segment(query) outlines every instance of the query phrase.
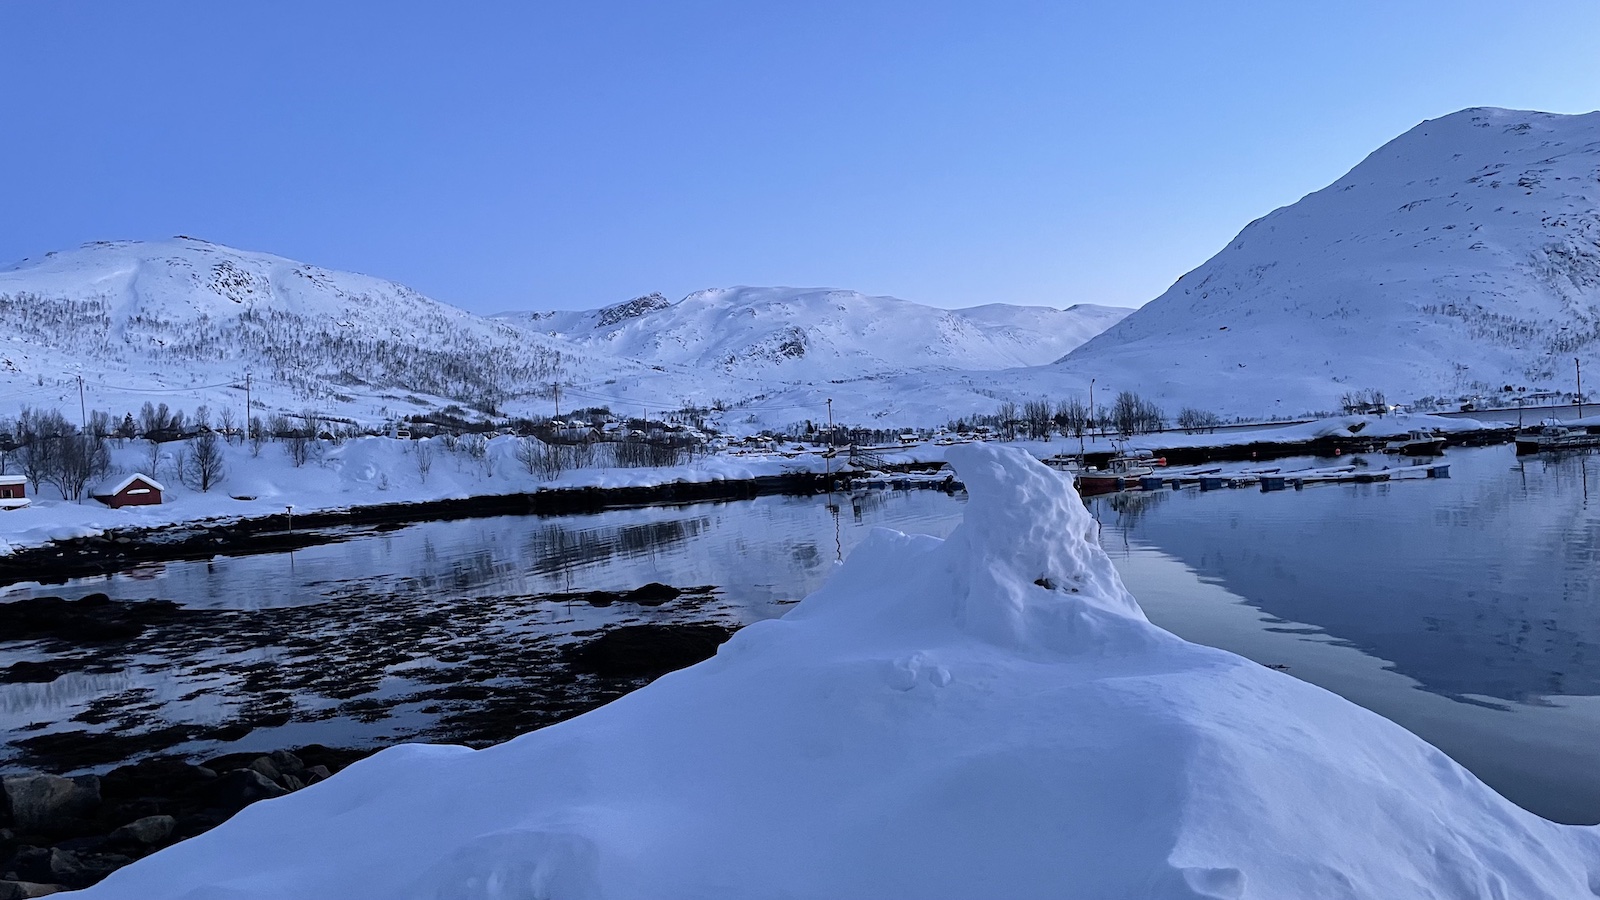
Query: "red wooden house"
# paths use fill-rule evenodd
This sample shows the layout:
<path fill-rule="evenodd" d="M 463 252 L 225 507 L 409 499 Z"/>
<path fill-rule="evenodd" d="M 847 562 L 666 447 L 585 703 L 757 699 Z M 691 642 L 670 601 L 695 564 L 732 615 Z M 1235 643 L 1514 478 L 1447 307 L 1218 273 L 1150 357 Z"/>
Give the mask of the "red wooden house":
<path fill-rule="evenodd" d="M 26 477 L 19 475 L 0 475 L 0 510 L 19 509 L 29 506 L 31 502 L 26 495 Z"/>
<path fill-rule="evenodd" d="M 119 481 L 105 484 L 91 494 L 95 499 L 113 508 L 134 505 L 153 505 L 161 503 L 164 487 L 151 478 L 139 473 L 132 473 Z"/>

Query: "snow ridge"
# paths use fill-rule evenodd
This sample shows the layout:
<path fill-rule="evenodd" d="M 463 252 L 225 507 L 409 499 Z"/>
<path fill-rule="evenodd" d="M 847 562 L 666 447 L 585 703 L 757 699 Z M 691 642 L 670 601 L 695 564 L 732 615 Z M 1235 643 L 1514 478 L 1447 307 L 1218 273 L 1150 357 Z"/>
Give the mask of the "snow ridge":
<path fill-rule="evenodd" d="M 115 872 L 86 898 L 257 897 L 648 898 L 1061 897 L 1260 898 L 1576 898 L 1600 895 L 1600 828 L 1556 825 L 1518 809 L 1409 732 L 1332 694 L 1222 651 L 1190 644 L 1147 623 L 1094 540 L 1094 525 L 1065 478 L 1011 448 L 955 447 L 950 457 L 974 496 L 961 526 L 947 541 L 878 530 L 823 587 L 784 618 L 746 627 L 711 660 L 666 677 L 599 710 L 482 751 L 419 745 L 392 748 L 302 792 L 251 806 L 221 827 Z"/>

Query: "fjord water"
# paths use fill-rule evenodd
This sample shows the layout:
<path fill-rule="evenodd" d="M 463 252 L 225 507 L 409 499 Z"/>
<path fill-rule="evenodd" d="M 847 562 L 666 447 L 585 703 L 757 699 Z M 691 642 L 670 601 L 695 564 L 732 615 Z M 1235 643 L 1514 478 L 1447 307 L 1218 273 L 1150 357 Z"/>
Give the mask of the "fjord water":
<path fill-rule="evenodd" d="M 1600 526 L 1587 492 L 1600 489 L 1600 456 L 1515 458 L 1510 447 L 1450 450 L 1451 478 L 1289 490 L 1162 491 L 1091 498 L 1104 546 L 1151 620 L 1187 638 L 1222 647 L 1339 693 L 1413 730 L 1456 758 L 1509 798 L 1558 822 L 1600 822 Z M 550 518 L 511 517 L 421 524 L 382 532 L 353 533 L 341 542 L 294 552 L 171 564 L 60 586 L 12 589 L 1 600 L 36 592 L 75 596 L 97 590 L 123 600 L 164 598 L 207 610 L 325 611 L 292 627 L 313 629 L 290 654 L 269 638 L 250 651 L 267 665 L 287 664 L 322 651 L 335 669 L 351 646 L 366 646 L 410 618 L 473 619 L 470 639 L 514 649 L 532 636 L 564 642 L 595 628 L 644 621 L 749 621 L 776 616 L 812 590 L 873 525 L 944 536 L 960 521 L 962 501 L 937 492 L 875 490 L 810 498 L 783 497 Z M 145 709 L 144 725 L 225 718 L 241 680 L 218 674 L 217 660 L 241 649 L 198 641 L 135 659 L 117 675 L 64 676 L 53 684 L 0 684 L 0 740 L 82 726 L 81 709 L 117 696 L 134 697 Z M 409 700 L 407 674 L 450 654 L 448 641 L 423 645 L 344 707 L 308 687 L 286 703 L 300 711 L 223 749 L 270 749 L 300 741 L 359 744 L 433 735 L 428 703 Z M 631 589 L 649 581 L 718 587 L 715 599 L 693 608 L 577 605 L 537 599 L 556 592 Z M 0 643 L 0 665 L 39 657 L 37 648 Z M 1374 455 L 1371 469 L 1398 462 Z M 1286 459 L 1285 470 L 1313 462 Z"/>

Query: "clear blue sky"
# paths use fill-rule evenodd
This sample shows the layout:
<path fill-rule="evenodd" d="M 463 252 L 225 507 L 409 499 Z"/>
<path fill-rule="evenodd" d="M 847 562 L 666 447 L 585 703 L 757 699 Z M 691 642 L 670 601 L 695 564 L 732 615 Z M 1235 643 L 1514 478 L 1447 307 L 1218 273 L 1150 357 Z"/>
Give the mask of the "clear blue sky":
<path fill-rule="evenodd" d="M 1583 113 L 1600 106 L 1600 2 L 1097 3 L 773 2 L 500 3 L 0 0 L 0 260 L 7 262 L 101 238 L 160 238 L 179 233 L 395 279 L 473 311 L 598 306 L 657 289 L 675 298 L 698 288 L 736 284 L 838 286 L 952 307 L 984 302 L 1141 304 L 1220 248 L 1248 221 L 1330 182 L 1382 143 L 1422 120 L 1480 104 Z"/>

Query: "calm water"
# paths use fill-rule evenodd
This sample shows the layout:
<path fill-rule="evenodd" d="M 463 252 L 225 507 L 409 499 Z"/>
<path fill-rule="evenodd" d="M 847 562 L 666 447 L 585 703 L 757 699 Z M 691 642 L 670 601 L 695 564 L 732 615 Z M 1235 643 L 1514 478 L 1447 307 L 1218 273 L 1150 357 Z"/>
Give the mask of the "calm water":
<path fill-rule="evenodd" d="M 1600 456 L 1516 459 L 1509 447 L 1451 451 L 1452 479 L 1365 485 L 1331 485 L 1267 494 L 1251 489 L 1118 495 L 1091 499 L 1105 546 L 1152 620 L 1184 636 L 1275 665 L 1394 719 L 1448 752 L 1512 800 L 1558 821 L 1600 822 L 1600 520 L 1588 500 L 1589 477 L 1600 479 Z M 173 564 L 37 590 L 71 597 L 97 589 L 120 599 L 168 598 L 199 608 L 297 616 L 294 627 L 318 629 L 312 648 L 255 647 L 243 655 L 262 665 L 340 665 L 341 648 L 382 634 L 387 619 L 473 611 L 476 641 L 570 640 L 573 633 L 622 622 L 708 619 L 745 622 L 778 615 L 816 586 L 874 524 L 943 536 L 959 522 L 962 500 L 929 491 L 874 491 L 828 498 L 783 498 L 541 519 L 515 517 L 417 525 L 294 553 Z M 146 723 L 225 720 L 238 704 L 241 677 L 205 664 L 240 650 L 201 645 L 153 649 L 114 675 L 69 675 L 50 684 L 0 685 L 0 740 L 72 728 L 118 727 L 114 719 L 85 726 L 82 709 L 126 695 L 139 701 Z M 256 731 L 232 746 L 258 750 L 298 742 L 382 742 L 425 732 L 432 706 L 405 702 L 407 670 L 433 661 L 430 650 L 414 652 L 355 700 L 364 716 L 307 688 L 284 700 L 293 721 Z M 714 599 L 693 609 L 578 606 L 541 601 L 550 592 L 630 589 L 648 581 L 719 587 Z M 0 643 L 0 664 L 40 657 L 37 647 Z M 0 600 L 31 592 L 17 587 Z"/>

